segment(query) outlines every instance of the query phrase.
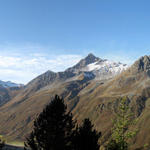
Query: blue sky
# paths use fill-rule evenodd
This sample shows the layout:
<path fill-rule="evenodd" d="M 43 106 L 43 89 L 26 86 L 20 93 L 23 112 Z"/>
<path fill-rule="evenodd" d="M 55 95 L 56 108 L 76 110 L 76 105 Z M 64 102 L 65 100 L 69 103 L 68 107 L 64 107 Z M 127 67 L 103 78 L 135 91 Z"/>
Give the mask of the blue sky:
<path fill-rule="evenodd" d="M 116 61 L 120 61 L 124 63 L 131 64 L 138 58 L 143 55 L 149 55 L 150 51 L 150 0 L 1 0 L 0 3 L 0 80 L 10 80 L 16 82 L 26 83 L 38 75 L 46 71 L 46 70 L 61 71 L 74 64 L 91 52 L 98 56 L 98 57 L 110 59 Z"/>

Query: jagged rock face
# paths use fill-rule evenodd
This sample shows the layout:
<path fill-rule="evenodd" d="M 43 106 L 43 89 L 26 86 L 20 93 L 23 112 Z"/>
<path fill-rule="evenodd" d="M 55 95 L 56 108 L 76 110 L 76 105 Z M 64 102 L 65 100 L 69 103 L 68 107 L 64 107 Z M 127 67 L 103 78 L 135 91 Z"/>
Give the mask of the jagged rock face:
<path fill-rule="evenodd" d="M 32 85 L 38 84 L 40 89 L 41 88 L 44 86 L 45 86 L 55 80 L 57 75 L 56 73 L 51 71 L 49 71 L 45 72 L 45 73 L 41 75 L 29 82 L 26 86 L 28 88 L 30 86 L 34 86 Z"/>
<path fill-rule="evenodd" d="M 150 56 L 145 55 L 147 56 L 142 57 L 138 60 L 131 66 L 130 71 L 131 71 L 133 75 L 134 74 L 138 73 L 143 72 L 147 73 L 147 75 L 150 75 L 149 72 L 150 74 L 149 70 L 150 72 Z"/>
<path fill-rule="evenodd" d="M 139 59 L 130 67 L 123 73 L 122 73 L 118 79 L 116 79 L 117 81 L 116 80 L 116 85 L 119 87 L 125 87 L 132 88 L 130 87 L 134 88 L 134 91 L 139 90 L 140 90 L 141 86 L 143 90 L 143 88 L 148 88 L 149 86 L 150 80 L 149 76 L 150 78 L 150 57 L 148 56 L 144 56 Z"/>
<path fill-rule="evenodd" d="M 100 58 L 96 57 L 92 54 L 90 54 L 85 58 L 83 59 L 78 63 L 74 66 L 66 70 L 77 72 L 75 71 L 78 70 L 76 71 L 80 70 L 88 65 L 97 61 L 102 60 Z"/>
<path fill-rule="evenodd" d="M 127 69 L 129 67 L 126 64 L 118 63 L 111 61 L 109 61 L 105 59 L 104 60 L 94 56 L 93 54 L 89 54 L 85 59 L 83 59 L 76 65 L 71 68 L 67 69 L 67 71 L 69 71 L 73 72 L 77 74 L 84 72 L 88 72 L 94 75 L 97 80 L 101 80 L 108 79 L 114 77 L 114 76 L 119 74 L 123 71 Z"/>

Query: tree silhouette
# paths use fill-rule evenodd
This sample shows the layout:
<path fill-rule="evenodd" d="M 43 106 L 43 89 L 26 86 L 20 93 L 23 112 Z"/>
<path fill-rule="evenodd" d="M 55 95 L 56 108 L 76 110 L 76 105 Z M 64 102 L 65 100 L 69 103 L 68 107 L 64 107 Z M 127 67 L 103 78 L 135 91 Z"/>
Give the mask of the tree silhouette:
<path fill-rule="evenodd" d="M 74 138 L 73 140 L 74 150 L 99 150 L 100 145 L 98 143 L 98 139 L 100 138 L 101 134 L 102 133 L 98 132 L 94 129 L 93 130 L 93 126 L 90 120 L 86 118 L 86 119 L 83 120 L 83 124 L 79 127 L 76 127 Z"/>
<path fill-rule="evenodd" d="M 0 140 L 0 150 L 2 150 L 5 145 L 5 143 L 1 138 Z"/>
<path fill-rule="evenodd" d="M 38 117 L 34 122 L 34 126 L 33 130 L 30 134 L 29 137 L 26 138 L 25 147 L 24 149 L 27 150 L 68 150 L 72 149 L 72 143 L 71 138 L 72 140 L 73 129 L 75 125 L 75 124 L 72 120 L 72 114 L 69 112 L 67 112 L 67 107 L 64 103 L 64 100 L 58 96 L 56 95 L 54 99 L 45 107 Z"/>

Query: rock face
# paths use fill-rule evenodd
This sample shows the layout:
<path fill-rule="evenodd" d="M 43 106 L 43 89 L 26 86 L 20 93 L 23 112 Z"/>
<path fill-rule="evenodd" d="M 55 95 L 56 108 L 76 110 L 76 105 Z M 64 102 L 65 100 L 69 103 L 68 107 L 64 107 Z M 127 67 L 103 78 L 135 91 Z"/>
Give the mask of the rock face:
<path fill-rule="evenodd" d="M 74 66 L 66 70 L 73 72 L 71 71 L 75 72 L 79 70 L 81 70 L 87 66 L 88 65 L 101 60 L 101 59 L 97 57 L 90 53 L 90 55 L 89 53 L 87 57 L 83 59 L 78 63 Z"/>
<path fill-rule="evenodd" d="M 85 59 L 83 59 L 76 65 L 71 68 L 70 68 L 65 71 L 70 71 L 77 74 L 78 73 L 84 72 L 88 72 L 94 75 L 97 80 L 102 80 L 111 78 L 115 76 L 128 68 L 129 67 L 125 64 L 123 64 L 119 62 L 118 63 L 104 59 L 104 60 L 94 56 L 93 54 L 89 54 Z"/>
<path fill-rule="evenodd" d="M 5 135 L 8 141 L 18 140 L 18 141 L 22 140 L 23 142 L 25 136 L 30 132 L 33 124 L 33 121 L 43 108 L 52 98 L 56 94 L 57 94 L 63 97 L 68 106 L 68 109 L 71 110 L 74 115 L 74 118 L 78 118 L 79 122 L 86 117 L 88 117 L 92 120 L 98 130 L 102 131 L 104 142 L 108 139 L 112 125 L 111 120 L 114 116 L 114 114 L 117 110 L 119 102 L 119 98 L 124 96 L 128 96 L 129 105 L 135 116 L 140 121 L 136 123 L 136 127 L 140 129 L 137 135 L 133 144 L 132 144 L 134 148 L 144 145 L 150 138 L 149 134 L 150 130 L 147 124 L 150 124 L 150 110 L 149 112 L 150 104 L 150 80 L 149 71 L 150 57 L 146 56 L 142 57 L 134 63 L 131 67 L 127 68 L 127 65 L 120 63 L 116 63 L 105 60 L 98 58 L 91 54 L 89 54 L 86 58 L 81 60 L 78 64 L 62 72 L 54 73 L 56 72 L 49 71 L 39 76 L 30 82 L 10 101 L 1 107 L 0 112 L 0 134 Z M 145 137 L 141 139 L 141 135 Z"/>
<path fill-rule="evenodd" d="M 142 72 L 146 72 L 144 73 L 147 74 L 149 77 L 150 75 L 150 56 L 145 56 L 143 57 L 142 57 L 134 63 L 130 69 L 132 72 L 134 74 Z"/>

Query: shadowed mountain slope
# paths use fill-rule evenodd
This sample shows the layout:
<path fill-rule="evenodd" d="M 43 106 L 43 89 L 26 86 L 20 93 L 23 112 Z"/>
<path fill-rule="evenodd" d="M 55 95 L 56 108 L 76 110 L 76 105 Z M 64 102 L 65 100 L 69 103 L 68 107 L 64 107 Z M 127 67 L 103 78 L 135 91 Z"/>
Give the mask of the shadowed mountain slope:
<path fill-rule="evenodd" d="M 15 97 L 24 87 L 23 86 L 19 87 L 5 87 L 2 85 L 0 85 L 0 106 L 4 105 L 6 103 Z"/>

